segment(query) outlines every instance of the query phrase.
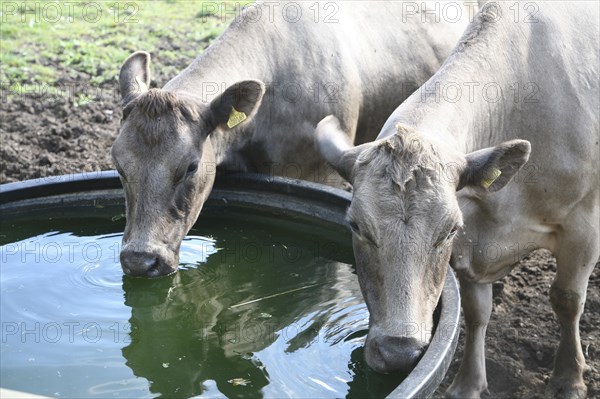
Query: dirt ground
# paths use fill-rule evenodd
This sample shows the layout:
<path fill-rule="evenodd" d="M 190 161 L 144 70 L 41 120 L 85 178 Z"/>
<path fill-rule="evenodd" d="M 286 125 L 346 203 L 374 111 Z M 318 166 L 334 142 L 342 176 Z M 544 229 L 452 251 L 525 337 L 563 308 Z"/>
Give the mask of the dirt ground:
<path fill-rule="evenodd" d="M 121 114 L 115 82 L 86 90 L 91 102 L 81 103 L 81 95 L 70 95 L 55 88 L 40 89 L 37 94 L 20 93 L 13 88 L 11 94 L 3 87 L 0 111 L 0 183 L 65 174 L 112 169 L 108 152 L 117 132 Z M 487 364 L 490 398 L 541 398 L 550 375 L 559 336 L 559 329 L 548 299 L 548 293 L 556 268 L 556 262 L 548 251 L 537 251 L 529 256 L 514 272 L 494 285 L 494 307 L 487 340 Z M 600 268 L 596 267 L 589 284 L 587 301 L 580 327 L 583 348 L 589 368 L 585 376 L 589 398 L 600 398 Z M 90 77 L 65 71 L 59 83 L 63 87 L 83 91 Z M 458 368 L 462 352 L 461 342 L 449 373 L 436 396 L 440 396 L 449 385 Z M 190 60 L 177 60 L 167 64 L 166 70 L 183 69 Z M 161 68 L 155 69 L 153 79 L 161 87 L 170 77 L 161 75 Z M 160 54 L 152 54 L 154 60 L 160 60 Z"/>

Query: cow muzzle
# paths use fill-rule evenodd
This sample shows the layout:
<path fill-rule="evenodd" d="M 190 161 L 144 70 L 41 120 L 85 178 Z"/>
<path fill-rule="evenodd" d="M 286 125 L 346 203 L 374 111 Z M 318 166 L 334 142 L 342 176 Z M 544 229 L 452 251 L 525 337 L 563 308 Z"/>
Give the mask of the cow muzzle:
<path fill-rule="evenodd" d="M 153 278 L 168 275 L 177 271 L 178 265 L 178 260 L 176 255 L 171 255 L 158 248 L 137 246 L 130 244 L 125 245 L 120 254 L 120 263 L 125 274 L 135 277 L 149 277 Z"/>
<path fill-rule="evenodd" d="M 368 365 L 377 372 L 384 373 L 400 372 L 407 373 L 412 370 L 424 353 L 427 345 L 412 337 L 401 337 L 385 335 L 380 335 L 367 340 L 365 350 L 365 357 Z"/>

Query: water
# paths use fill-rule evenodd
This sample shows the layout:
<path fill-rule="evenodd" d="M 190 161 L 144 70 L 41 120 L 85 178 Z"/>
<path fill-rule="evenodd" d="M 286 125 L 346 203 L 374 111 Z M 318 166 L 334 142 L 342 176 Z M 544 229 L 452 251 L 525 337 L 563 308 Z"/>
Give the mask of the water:
<path fill-rule="evenodd" d="M 180 272 L 155 280 L 130 278 L 122 274 L 118 258 L 124 221 L 114 209 L 82 215 L 64 211 L 51 218 L 46 215 L 42 220 L 30 212 L 27 217 L 3 220 L 0 253 L 2 263 L 0 277 L 1 306 L 0 380 L 2 387 L 51 396 L 70 397 L 268 397 L 384 397 L 402 380 L 402 376 L 375 375 L 364 363 L 362 349 L 368 326 L 368 316 L 353 268 L 350 247 L 323 239 L 341 234 L 300 222 L 273 220 L 242 214 L 204 215 L 182 244 Z"/>

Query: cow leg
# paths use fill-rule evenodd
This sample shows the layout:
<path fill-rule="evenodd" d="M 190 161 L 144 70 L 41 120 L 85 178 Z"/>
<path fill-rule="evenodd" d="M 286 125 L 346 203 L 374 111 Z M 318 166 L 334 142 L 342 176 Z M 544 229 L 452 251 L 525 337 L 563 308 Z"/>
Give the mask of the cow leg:
<path fill-rule="evenodd" d="M 460 278 L 460 286 L 462 305 L 465 320 L 466 338 L 463 357 L 458 373 L 446 394 L 447 398 L 479 398 L 480 394 L 487 389 L 487 385 L 485 361 L 485 336 L 492 309 L 492 284 L 479 284 L 466 281 L 464 278 Z"/>
<path fill-rule="evenodd" d="M 585 237 L 581 235 L 565 236 L 566 240 L 562 242 L 557 255 L 557 273 L 550 290 L 550 300 L 559 323 L 561 336 L 559 346 L 556 353 L 553 373 L 546 391 L 546 398 L 585 398 L 587 389 L 583 379 L 583 373 L 586 365 L 580 342 L 579 327 L 579 320 L 584 307 L 589 276 L 600 255 L 599 244 L 600 234 L 587 232 Z"/>

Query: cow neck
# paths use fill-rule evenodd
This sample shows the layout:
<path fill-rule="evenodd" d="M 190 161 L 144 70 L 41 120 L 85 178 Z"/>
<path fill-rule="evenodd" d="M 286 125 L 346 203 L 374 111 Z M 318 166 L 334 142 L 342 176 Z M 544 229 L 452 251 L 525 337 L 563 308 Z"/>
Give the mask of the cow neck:
<path fill-rule="evenodd" d="M 511 98 L 510 83 L 510 76 L 515 76 L 514 67 L 507 62 L 523 57 L 514 46 L 499 54 L 491 53 L 490 48 L 498 27 L 487 25 L 482 28 L 476 25 L 468 28 L 478 34 L 474 37 L 469 37 L 469 30 L 461 39 L 458 45 L 437 73 L 398 107 L 386 123 L 379 138 L 393 134 L 398 123 L 408 125 L 424 135 L 464 153 L 505 141 L 509 129 L 504 126 L 515 105 Z M 498 98 L 496 90 L 502 90 L 502 95 Z"/>
<path fill-rule="evenodd" d="M 233 50 L 227 41 L 219 40 L 212 45 L 183 71 L 165 85 L 164 89 L 177 92 L 183 92 L 200 98 L 202 102 L 208 103 L 214 99 L 228 87 L 237 82 L 250 79 L 261 79 L 264 73 L 258 73 L 252 62 L 242 63 L 247 49 L 241 48 L 233 57 L 231 54 Z"/>

